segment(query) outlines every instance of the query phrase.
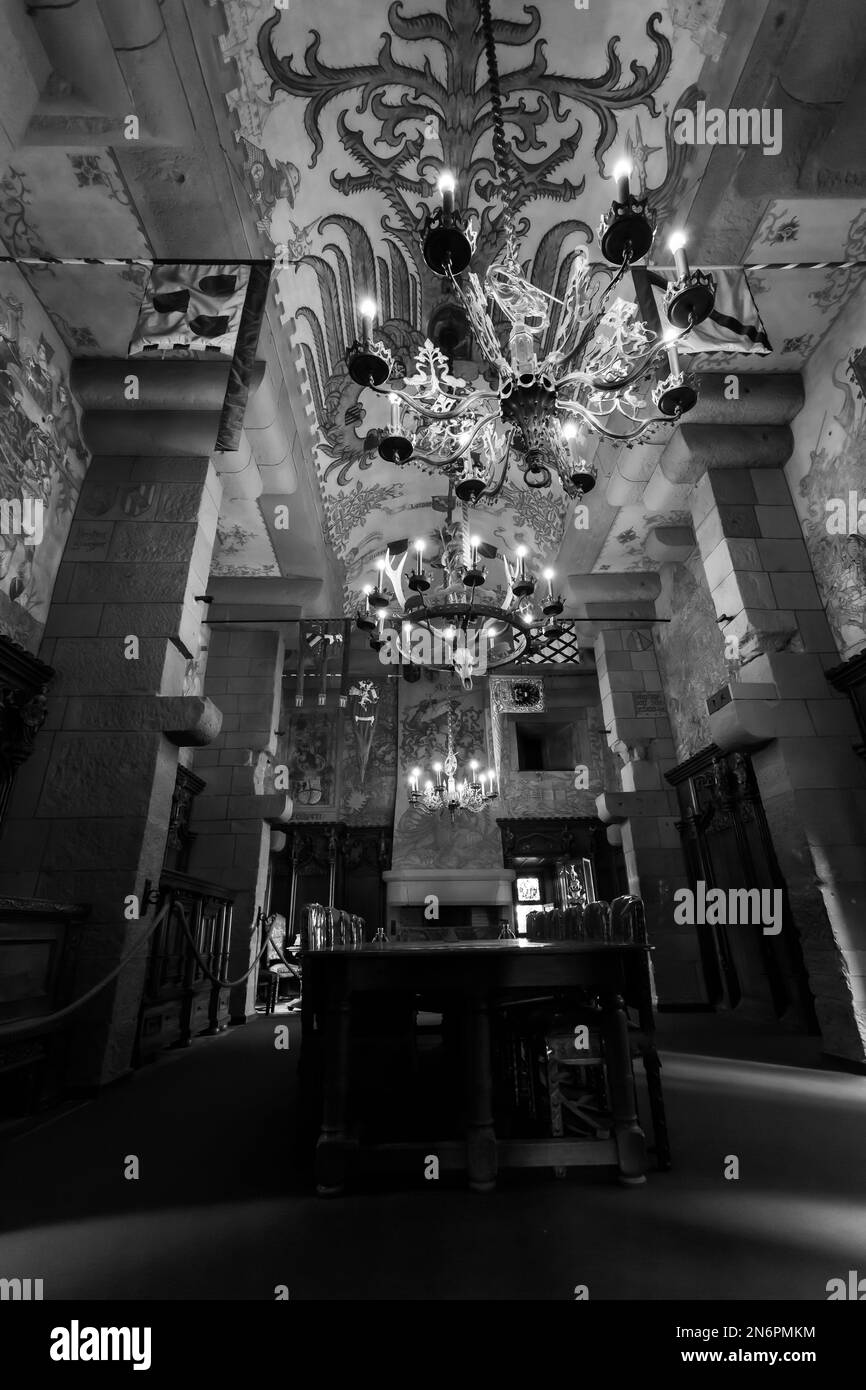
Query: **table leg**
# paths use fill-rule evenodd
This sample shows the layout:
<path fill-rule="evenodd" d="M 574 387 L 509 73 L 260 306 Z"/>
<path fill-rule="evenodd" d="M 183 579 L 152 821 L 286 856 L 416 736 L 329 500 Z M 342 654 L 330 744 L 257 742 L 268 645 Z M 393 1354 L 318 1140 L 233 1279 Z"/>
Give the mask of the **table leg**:
<path fill-rule="evenodd" d="M 466 1142 L 466 1156 L 468 1184 L 472 1191 L 483 1193 L 495 1190 L 497 1170 L 496 1136 L 493 1121 L 490 1025 L 487 995 L 476 995 L 470 999 L 468 1021 L 468 1046 L 467 1050 L 468 1070 L 468 1108 Z"/>
<path fill-rule="evenodd" d="M 627 1017 L 622 996 L 615 996 L 604 1004 L 603 1029 L 606 1063 L 618 1156 L 619 1176 L 621 1182 L 628 1185 L 638 1185 L 646 1182 L 647 1159 L 644 1133 L 639 1125 L 635 1107 L 634 1084 L 630 1054 Z"/>
<path fill-rule="evenodd" d="M 641 1050 L 646 1077 L 648 1098 L 651 1116 L 657 1166 L 660 1171 L 668 1171 L 671 1167 L 671 1156 L 660 1073 L 661 1063 L 655 1046 L 650 1042 Z"/>
<path fill-rule="evenodd" d="M 347 1152 L 350 1146 L 348 1136 L 348 1107 L 350 1048 L 350 1001 L 343 994 L 330 998 L 327 1009 L 324 1045 L 324 1069 L 322 1129 L 317 1143 L 315 1167 L 317 1193 L 321 1196 L 341 1195 L 345 1188 Z"/>

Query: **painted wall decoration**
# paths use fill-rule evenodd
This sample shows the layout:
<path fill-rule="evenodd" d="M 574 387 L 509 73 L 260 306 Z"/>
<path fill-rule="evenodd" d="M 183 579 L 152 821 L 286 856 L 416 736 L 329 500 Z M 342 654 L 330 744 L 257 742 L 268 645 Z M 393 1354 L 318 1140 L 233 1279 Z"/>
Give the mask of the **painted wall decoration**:
<path fill-rule="evenodd" d="M 289 770 L 290 792 L 297 810 L 334 808 L 336 798 L 336 726 L 332 711 L 322 708 L 295 711 L 291 718 L 284 761 Z"/>
<path fill-rule="evenodd" d="M 69 355 L 19 271 L 9 266 L 0 270 L 0 499 L 20 511 L 24 524 L 14 530 L 15 513 L 1 521 L 5 534 L 0 534 L 0 631 L 36 652 L 46 618 L 53 586 L 88 460 L 80 435 L 78 414 L 69 387 Z"/>
<path fill-rule="evenodd" d="M 351 696 L 342 718 L 342 745 L 339 794 L 340 818 L 350 824 L 365 825 L 393 825 L 397 777 L 397 686 L 403 683 L 393 679 L 386 680 L 364 683 L 373 687 L 377 696 L 375 703 L 376 714 L 371 736 L 365 773 L 363 749 L 357 738 L 356 709 L 363 719 L 364 709 L 356 697 Z M 353 685 L 360 686 L 362 682 L 353 680 Z"/>
<path fill-rule="evenodd" d="M 470 693 L 457 692 L 448 677 L 435 677 L 412 683 L 398 682 L 398 769 L 392 868 L 416 867 L 463 868 L 502 867 L 501 841 L 495 817 L 502 814 L 500 801 L 491 803 L 479 813 L 459 813 L 453 826 L 447 812 L 443 816 L 429 815 L 409 805 L 407 791 L 408 776 L 415 765 L 427 770 L 433 762 L 445 760 L 449 711 L 453 721 L 453 740 L 461 777 L 467 762 L 475 756 L 483 766 L 491 764 L 486 707 L 488 697 L 486 682 L 477 684 Z"/>
<path fill-rule="evenodd" d="M 786 472 L 804 532 L 804 538 L 833 636 L 841 656 L 847 658 L 866 648 L 866 535 L 857 522 L 840 535 L 828 529 L 831 498 L 848 504 L 850 492 L 866 500 L 866 405 L 849 365 L 852 355 L 866 343 L 866 286 L 861 284 L 811 359 L 804 375 L 805 405 L 792 424 L 794 447 Z"/>
<path fill-rule="evenodd" d="M 376 693 L 376 715 L 367 758 L 376 776 L 365 776 L 354 724 L 356 699 L 350 696 L 345 709 L 336 704 L 332 693 L 327 706 L 319 706 L 315 679 L 308 683 L 302 708 L 294 705 L 294 684 L 288 682 L 280 724 L 284 729 L 273 762 L 288 766 L 295 820 L 341 821 L 355 825 L 392 825 L 397 775 L 396 680 L 371 681 Z"/>
<path fill-rule="evenodd" d="M 227 27 L 220 45 L 237 78 L 227 99 L 236 119 L 237 163 L 269 251 L 278 258 L 278 299 L 307 383 L 318 426 L 315 462 L 332 548 L 345 567 L 345 610 L 351 612 L 383 541 L 406 534 L 404 513 L 414 511 L 418 535 L 431 532 L 433 486 L 418 469 L 384 465 L 375 453 L 375 430 L 387 423 L 387 403 L 350 382 L 344 360 L 345 347 L 357 334 L 357 300 L 371 294 L 379 307 L 377 327 L 404 371 L 426 336 L 429 317 L 443 309 L 443 288 L 422 263 L 418 232 L 421 215 L 436 199 L 436 179 L 443 164 L 457 171 L 462 202 L 472 211 L 479 233 L 478 269 L 503 246 L 504 212 L 494 188 L 487 78 L 476 0 L 431 0 L 426 4 L 369 0 L 352 8 L 350 24 L 342 0 L 293 0 L 289 10 L 276 9 L 270 0 L 221 0 Z M 593 243 L 600 215 L 609 201 L 611 164 L 624 147 L 634 158 L 637 186 L 650 195 L 665 221 L 688 153 L 671 139 L 668 108 L 693 102 L 706 48 L 707 21 L 697 26 L 687 6 L 673 23 L 621 0 L 579 14 L 571 5 L 536 7 L 517 0 L 497 0 L 495 22 L 522 248 L 533 276 L 557 294 L 576 247 Z M 522 541 L 545 561 L 559 550 L 566 515 L 562 500 L 509 485 L 480 521 L 509 550 Z"/>
<path fill-rule="evenodd" d="M 696 554 L 687 563 L 664 567 L 663 581 L 668 591 L 669 623 L 655 625 L 653 638 L 678 760 L 683 761 L 696 754 L 712 742 L 706 700 L 736 674 L 736 667 L 725 661 L 723 640 L 700 556 Z"/>

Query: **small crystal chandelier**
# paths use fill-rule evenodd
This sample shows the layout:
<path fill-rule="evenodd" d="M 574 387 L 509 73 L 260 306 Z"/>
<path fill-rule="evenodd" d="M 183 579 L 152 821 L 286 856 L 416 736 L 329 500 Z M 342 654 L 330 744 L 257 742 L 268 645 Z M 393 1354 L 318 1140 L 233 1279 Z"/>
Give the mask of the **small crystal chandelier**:
<path fill-rule="evenodd" d="M 447 357 L 428 339 L 416 356 L 416 370 L 399 388 L 392 381 L 396 365 L 388 346 L 373 336 L 377 307 L 371 298 L 361 303 L 361 334 L 347 351 L 348 373 L 357 384 L 390 396 L 390 424 L 379 431 L 378 453 L 387 461 L 446 473 L 462 501 L 496 497 L 515 462 L 528 488 L 547 488 L 557 478 L 564 494 L 580 503 L 596 482 L 596 469 L 582 454 L 587 433 L 630 445 L 657 425 L 675 422 L 697 402 L 695 382 L 680 370 L 676 342 L 711 313 L 716 293 L 713 277 L 688 268 L 684 233 L 676 231 L 667 243 L 675 256 L 676 276 L 663 297 L 669 329 L 661 339 L 640 321 L 634 304 L 612 295 L 627 271 L 650 252 L 655 234 L 655 212 L 629 189 L 631 166 L 622 161 L 613 168 L 616 194 L 599 227 L 600 249 L 613 270 L 591 264 L 583 247 L 574 254 L 563 301 L 530 283 L 521 269 L 512 207 L 514 179 L 508 155 L 489 0 L 479 0 L 488 65 L 495 160 L 508 239 L 481 282 L 468 268 L 475 248 L 476 234 L 455 201 L 456 179 L 446 169 L 438 180 L 442 206 L 426 216 L 421 229 L 423 257 L 432 272 L 447 281 L 463 308 L 486 366 L 499 377 L 496 390 L 480 389 L 452 374 Z M 642 383 L 650 379 L 666 352 L 669 371 L 644 400 Z M 492 316 L 497 308 L 510 326 L 504 348 Z M 559 303 L 561 312 L 551 335 L 552 305 Z"/>
<path fill-rule="evenodd" d="M 409 776 L 409 801 L 411 806 L 430 814 L 442 815 L 448 809 L 452 824 L 458 811 L 477 813 L 498 796 L 494 771 L 479 772 L 479 762 L 473 759 L 469 763 L 469 776 L 457 781 L 458 760 L 454 751 L 452 732 L 452 715 L 449 707 L 447 743 L 447 753 L 443 763 L 438 761 L 432 764 L 433 778 L 426 780 L 422 789 L 421 784 L 422 770 L 416 766 Z"/>

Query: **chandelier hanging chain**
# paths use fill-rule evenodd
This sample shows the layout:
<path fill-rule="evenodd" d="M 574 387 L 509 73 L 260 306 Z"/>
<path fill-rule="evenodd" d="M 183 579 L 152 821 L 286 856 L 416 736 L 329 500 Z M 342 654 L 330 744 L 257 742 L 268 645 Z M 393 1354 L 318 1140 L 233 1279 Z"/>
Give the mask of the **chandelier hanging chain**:
<path fill-rule="evenodd" d="M 503 218 L 509 242 L 514 238 L 514 210 L 513 206 L 514 190 L 514 170 L 509 158 L 502 107 L 500 80 L 492 20 L 490 0 L 479 0 L 482 32 L 484 41 L 490 91 L 490 100 L 493 123 L 492 143 L 503 203 Z"/>

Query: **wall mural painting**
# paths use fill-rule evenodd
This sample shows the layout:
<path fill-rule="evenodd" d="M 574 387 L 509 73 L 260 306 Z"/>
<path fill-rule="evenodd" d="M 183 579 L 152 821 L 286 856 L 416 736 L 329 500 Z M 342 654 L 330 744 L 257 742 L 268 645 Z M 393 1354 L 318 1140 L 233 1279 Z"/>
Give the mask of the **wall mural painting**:
<path fill-rule="evenodd" d="M 672 616 L 669 623 L 656 625 L 653 636 L 677 757 L 682 762 L 706 748 L 712 741 L 706 700 L 739 672 L 737 664 L 725 662 L 723 639 L 701 560 L 697 556 L 686 563 L 663 567 L 663 583 L 670 588 L 666 603 Z"/>
<path fill-rule="evenodd" d="M 866 453 L 866 404 L 854 380 L 848 374 L 848 358 L 837 362 L 831 373 L 836 401 L 841 394 L 841 408 L 823 414 L 817 429 L 814 446 L 808 452 L 808 467 L 799 480 L 796 499 L 817 584 L 836 643 L 843 657 L 852 656 L 866 645 L 866 524 L 851 516 L 842 535 L 828 531 L 828 501 L 835 498 L 847 515 L 851 512 L 849 497 L 852 492 L 857 500 L 866 497 L 863 460 Z"/>
<path fill-rule="evenodd" d="M 38 648 L 56 574 L 88 460 L 68 382 L 68 356 L 17 270 L 0 270 L 0 497 L 9 511 L 0 528 L 0 631 L 34 651 Z"/>
<path fill-rule="evenodd" d="M 373 537 L 394 537 L 396 508 L 429 504 L 430 485 L 419 470 L 384 465 L 376 453 L 376 430 L 386 424 L 387 402 L 351 382 L 344 361 L 345 346 L 355 337 L 358 299 L 370 294 L 378 304 L 377 331 L 393 352 L 402 377 L 427 334 L 428 315 L 442 309 L 444 288 L 423 263 L 418 233 L 424 210 L 435 204 L 437 176 L 443 165 L 457 171 L 462 201 L 478 229 L 478 271 L 505 245 L 503 205 L 495 194 L 488 84 L 476 0 L 431 0 L 424 12 L 403 0 L 373 0 L 348 12 L 337 0 L 293 0 L 289 10 L 275 10 L 271 0 L 222 0 L 228 29 L 221 42 L 225 59 L 234 63 L 238 86 L 227 98 L 237 120 L 238 160 L 263 238 L 280 265 L 277 295 L 307 379 L 319 429 L 316 465 L 334 549 L 346 565 L 346 612 L 355 609 Z M 631 152 L 639 185 L 653 199 L 662 221 L 670 214 L 688 152 L 672 140 L 667 111 L 694 102 L 703 52 L 684 15 L 673 43 L 660 28 L 661 18 L 615 0 L 592 17 L 571 10 L 498 0 L 495 25 L 514 180 L 514 207 L 532 278 L 561 296 L 573 250 L 594 241 L 594 229 L 609 197 L 609 163 L 621 144 Z M 565 517 L 561 502 L 510 488 L 502 512 L 516 508 L 521 541 L 548 555 L 558 549 Z M 563 49 L 575 52 L 575 24 L 593 26 L 587 77 L 561 71 Z M 376 489 L 368 489 L 375 459 Z"/>
<path fill-rule="evenodd" d="M 278 760 L 287 765 L 290 785 L 289 792 L 295 804 L 295 814 L 303 820 L 305 810 L 315 811 L 334 807 L 336 786 L 336 725 L 332 711 L 322 708 L 294 711 L 289 723 L 285 756 Z"/>
<path fill-rule="evenodd" d="M 477 867 L 501 867 L 501 841 L 495 819 L 501 812 L 496 801 L 478 813 L 459 812 L 453 826 L 448 815 L 430 815 L 408 805 L 407 786 L 409 773 L 415 765 L 427 772 L 434 761 L 444 761 L 447 745 L 448 719 L 451 713 L 454 749 L 458 759 L 458 779 L 463 775 L 467 761 L 476 756 L 483 766 L 490 766 L 486 711 L 487 691 L 479 687 L 467 694 L 457 693 L 448 677 L 434 677 L 412 683 L 398 682 L 399 732 L 397 794 L 392 867 L 434 867 L 458 869 Z"/>
<path fill-rule="evenodd" d="M 340 766 L 340 818 L 351 824 L 391 825 L 393 820 L 397 773 L 397 680 L 387 679 L 383 681 L 355 681 L 352 688 L 368 687 L 355 697 L 351 692 L 343 719 L 343 745 Z M 375 713 L 369 744 L 367 746 L 364 722 L 374 705 Z M 372 686 L 376 699 L 369 695 Z"/>

